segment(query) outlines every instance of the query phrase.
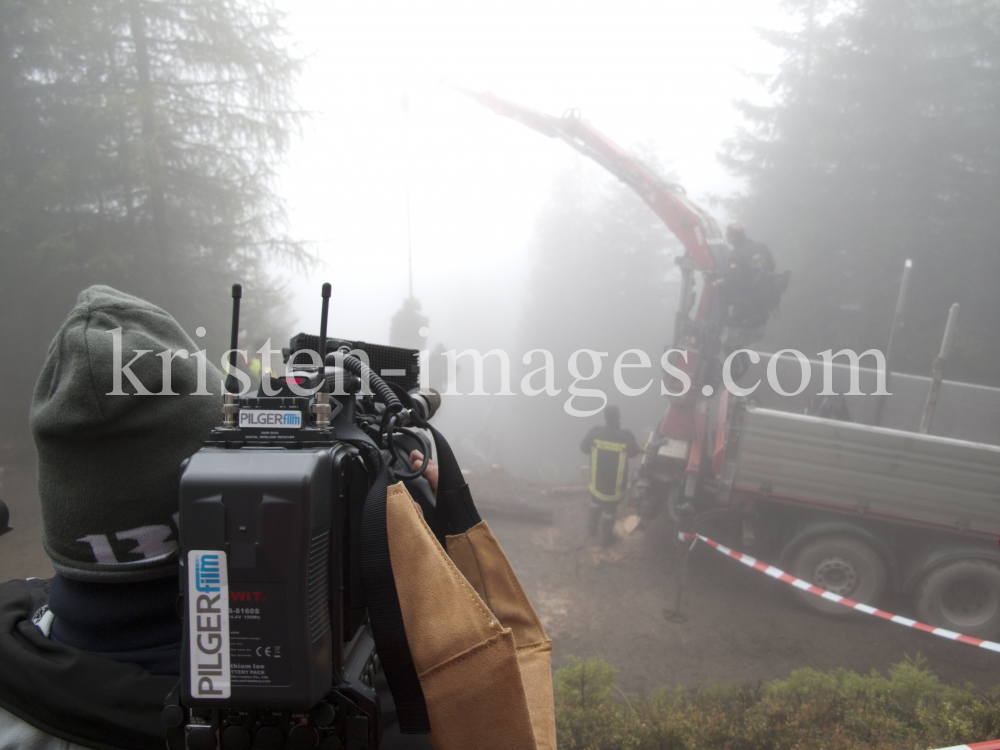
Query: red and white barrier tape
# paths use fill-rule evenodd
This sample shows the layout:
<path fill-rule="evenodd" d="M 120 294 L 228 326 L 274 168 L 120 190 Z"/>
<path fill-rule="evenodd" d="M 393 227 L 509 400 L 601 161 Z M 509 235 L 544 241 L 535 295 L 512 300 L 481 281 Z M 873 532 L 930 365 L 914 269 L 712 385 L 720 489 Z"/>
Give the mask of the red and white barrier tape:
<path fill-rule="evenodd" d="M 992 740 L 975 743 L 953 746 L 946 748 L 941 748 L 938 750 L 1000 750 L 1000 740 Z"/>
<path fill-rule="evenodd" d="M 722 553 L 746 565 L 802 590 L 854 609 L 895 623 L 926 632 L 951 640 L 987 649 L 996 652 L 1000 652 L 1000 644 L 972 637 L 941 628 L 937 628 L 854 601 L 818 587 L 747 555 L 730 549 L 702 535 L 679 533 L 679 538 L 683 541 L 692 541 L 692 547 L 699 539 Z M 977 750 L 1000 750 L 1000 740 L 967 745 L 955 746 L 959 748 L 971 747 Z M 950 747 L 942 750 L 952 750 Z"/>

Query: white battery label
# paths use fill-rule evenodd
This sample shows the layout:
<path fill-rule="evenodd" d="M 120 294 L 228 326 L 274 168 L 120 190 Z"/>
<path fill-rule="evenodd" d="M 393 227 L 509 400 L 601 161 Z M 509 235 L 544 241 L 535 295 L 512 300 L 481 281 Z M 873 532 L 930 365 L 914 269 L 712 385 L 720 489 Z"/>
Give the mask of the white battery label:
<path fill-rule="evenodd" d="M 188 633 L 190 648 L 190 692 L 193 698 L 210 699 L 228 699 L 231 693 L 229 589 L 226 552 L 218 550 L 190 550 L 187 559 L 189 584 L 188 589 Z"/>

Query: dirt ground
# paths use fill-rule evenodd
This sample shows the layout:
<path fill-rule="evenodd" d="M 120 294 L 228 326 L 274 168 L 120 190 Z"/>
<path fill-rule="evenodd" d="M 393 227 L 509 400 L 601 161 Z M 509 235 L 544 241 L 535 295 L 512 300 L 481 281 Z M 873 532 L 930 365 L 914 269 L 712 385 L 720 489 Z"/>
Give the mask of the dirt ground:
<path fill-rule="evenodd" d="M 552 525 L 527 523 L 487 510 L 482 513 L 505 550 L 554 643 L 554 665 L 561 666 L 569 654 L 584 657 L 599 654 L 620 670 L 621 688 L 627 693 L 645 694 L 661 687 L 693 687 L 716 680 L 752 683 L 785 677 L 797 669 L 808 667 L 824 670 L 844 668 L 867 674 L 873 667 L 882 673 L 908 656 L 925 656 L 931 670 L 946 682 L 990 688 L 1000 682 L 1000 654 L 961 644 L 859 613 L 833 620 L 808 611 L 790 596 L 789 587 L 716 552 L 702 543 L 689 557 L 682 613 L 688 618 L 682 624 L 669 621 L 664 615 L 673 609 L 676 582 L 673 531 L 664 513 L 644 531 L 625 534 L 620 513 L 615 546 L 604 550 L 587 533 L 587 495 L 551 497 Z M 469 479 L 474 494 L 495 495 L 489 477 Z M 905 615 L 904 603 L 886 601 L 884 607 Z"/>
<path fill-rule="evenodd" d="M 946 682 L 989 688 L 1000 682 L 1000 654 L 956 643 L 861 614 L 830 620 L 805 610 L 790 597 L 786 586 L 700 545 L 689 558 L 683 623 L 670 622 L 664 615 L 674 607 L 675 563 L 671 530 L 665 517 L 656 520 L 647 530 L 626 536 L 619 522 L 618 543 L 606 550 L 595 543 L 586 530 L 587 500 L 584 494 L 548 496 L 541 487 L 489 476 L 470 476 L 472 490 L 553 640 L 555 666 L 562 666 L 568 654 L 584 657 L 599 654 L 620 670 L 622 691 L 643 695 L 659 687 L 693 687 L 715 680 L 753 683 L 787 676 L 792 670 L 809 667 L 826 670 L 842 667 L 865 673 L 874 668 L 884 673 L 889 666 L 918 653 L 927 659 L 929 667 Z M 32 468 L 7 468 L 0 478 L 0 496 L 10 507 L 12 532 L 0 538 L 0 580 L 32 576 L 50 577 L 53 570 L 40 545 L 41 527 Z M 499 509 L 506 494 L 531 508 L 517 513 L 515 517 Z M 538 522 L 549 514 L 553 523 Z M 536 513 L 541 506 L 551 513 Z"/>

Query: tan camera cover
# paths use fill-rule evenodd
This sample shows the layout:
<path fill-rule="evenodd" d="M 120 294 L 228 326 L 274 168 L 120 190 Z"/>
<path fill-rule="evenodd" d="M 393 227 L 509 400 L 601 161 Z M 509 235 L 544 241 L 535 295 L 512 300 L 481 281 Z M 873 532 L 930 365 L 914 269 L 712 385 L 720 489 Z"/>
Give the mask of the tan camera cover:
<path fill-rule="evenodd" d="M 427 704 L 431 727 L 430 742 L 438 750 L 556 750 L 551 666 L 551 643 L 501 548 L 484 521 L 462 534 L 447 537 L 447 554 L 432 533 L 401 481 L 387 490 L 387 523 L 391 560 L 408 641 Z"/>

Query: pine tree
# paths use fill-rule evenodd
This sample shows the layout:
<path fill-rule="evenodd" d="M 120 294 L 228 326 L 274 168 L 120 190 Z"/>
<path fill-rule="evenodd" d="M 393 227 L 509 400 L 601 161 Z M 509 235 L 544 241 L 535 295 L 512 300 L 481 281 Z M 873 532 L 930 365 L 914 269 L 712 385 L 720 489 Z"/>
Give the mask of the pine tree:
<path fill-rule="evenodd" d="M 306 261 L 304 246 L 285 236 L 283 207 L 274 190 L 274 170 L 299 115 L 292 102 L 291 85 L 298 64 L 282 45 L 281 13 L 264 0 L 0 0 L 0 346 L 19 361 L 19 381 L 0 396 L 0 417 L 16 433 L 23 435 L 32 385 L 49 341 L 82 288 L 92 283 L 106 283 L 160 304 L 190 329 L 205 325 L 212 343 L 224 343 L 229 284 L 239 279 L 246 287 L 246 326 L 267 335 L 265 321 L 280 309 L 283 291 L 266 277 L 265 260 Z"/>
<path fill-rule="evenodd" d="M 839 5 L 816 0 L 793 0 L 789 5 L 804 21 L 800 33 L 767 35 L 786 55 L 770 85 L 776 101 L 772 106 L 739 105 L 750 126 L 730 142 L 721 157 L 731 171 L 747 179 L 747 193 L 732 206 L 754 236 L 770 244 L 780 264 L 793 270 L 792 285 L 783 302 L 784 314 L 770 328 L 769 343 L 814 352 L 831 347 L 885 347 L 904 258 L 915 260 L 906 330 L 895 365 L 906 371 L 927 373 L 939 343 L 949 305 L 958 301 L 962 307 L 959 336 L 948 375 L 991 383 L 999 382 L 994 353 L 1000 344 L 1000 297 L 995 290 L 1000 277 L 1000 108 L 1000 5 L 994 0 L 857 0 Z"/>

